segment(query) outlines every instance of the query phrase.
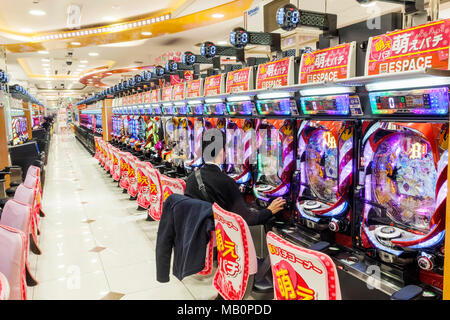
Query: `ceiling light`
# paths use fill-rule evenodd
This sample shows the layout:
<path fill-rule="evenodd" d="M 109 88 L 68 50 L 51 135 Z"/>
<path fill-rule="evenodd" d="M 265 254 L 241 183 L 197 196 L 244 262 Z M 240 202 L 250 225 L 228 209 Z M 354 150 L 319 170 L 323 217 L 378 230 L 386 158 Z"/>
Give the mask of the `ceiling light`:
<path fill-rule="evenodd" d="M 227 45 L 228 44 L 227 41 L 219 41 L 218 40 L 217 45 Z"/>
<path fill-rule="evenodd" d="M 48 67 L 51 65 L 47 63 L 43 63 L 42 66 L 44 67 Z"/>
<path fill-rule="evenodd" d="M 44 58 L 40 60 L 43 62 L 50 62 L 51 60 L 47 58 Z"/>
<path fill-rule="evenodd" d="M 71 45 L 76 46 L 78 46 L 82 44 L 79 42 L 71 42 Z"/>
<path fill-rule="evenodd" d="M 212 18 L 214 18 L 219 19 L 224 17 L 224 14 L 219 14 L 215 13 L 217 14 L 212 14 Z"/>
<path fill-rule="evenodd" d="M 99 56 L 99 53 L 95 52 L 92 52 L 87 55 L 95 57 L 93 56 Z"/>
<path fill-rule="evenodd" d="M 108 17 L 103 17 L 102 20 L 105 21 L 113 21 L 117 20 L 117 18 L 111 17 L 106 16 Z"/>
<path fill-rule="evenodd" d="M 89 62 L 86 60 L 81 60 L 80 62 L 81 64 L 85 64 Z"/>
<path fill-rule="evenodd" d="M 39 54 L 47 54 L 50 52 L 43 50 L 38 51 Z"/>
<path fill-rule="evenodd" d="M 378 3 L 375 1 L 369 1 L 371 2 L 361 3 L 359 4 L 363 7 L 371 7 L 376 5 Z"/>
<path fill-rule="evenodd" d="M 28 28 L 21 28 L 20 31 L 24 33 L 31 33 L 34 31 L 32 29 Z"/>
<path fill-rule="evenodd" d="M 151 36 L 152 34 L 152 32 L 144 31 L 140 33 L 142 34 L 141 35 L 147 36 Z"/>
<path fill-rule="evenodd" d="M 42 16 L 46 15 L 46 12 L 42 10 L 31 10 L 30 9 L 29 14 L 37 16 Z"/>

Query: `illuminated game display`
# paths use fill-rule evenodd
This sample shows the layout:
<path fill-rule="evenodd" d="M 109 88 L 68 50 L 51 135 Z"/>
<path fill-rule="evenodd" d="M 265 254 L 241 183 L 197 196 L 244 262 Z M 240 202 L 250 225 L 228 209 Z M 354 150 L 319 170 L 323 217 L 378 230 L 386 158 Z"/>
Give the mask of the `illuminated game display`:
<path fill-rule="evenodd" d="M 377 122 L 367 126 L 364 138 L 365 196 L 362 228 L 362 235 L 366 240 L 365 245 L 376 247 L 379 257 L 384 261 L 397 264 L 407 264 L 417 259 L 420 267 L 426 270 L 439 269 L 442 263 L 440 249 L 443 244 L 445 205 L 447 195 L 446 186 L 448 159 L 448 124 Z"/>
<path fill-rule="evenodd" d="M 349 106 L 349 95 L 339 95 L 337 96 L 331 96 L 309 97 L 304 97 L 300 98 L 302 111 L 305 115 L 318 115 L 322 114 L 341 115 L 349 115 L 350 111 Z"/>
<path fill-rule="evenodd" d="M 353 135 L 354 129 L 351 123 L 347 123 L 343 121 L 304 121 L 298 132 L 298 159 L 300 159 L 300 189 L 296 205 L 300 218 L 305 220 L 307 227 L 318 230 L 325 230 L 329 228 L 333 231 L 344 231 L 350 219 L 349 215 L 350 211 L 349 193 L 352 182 L 353 158 Z"/>

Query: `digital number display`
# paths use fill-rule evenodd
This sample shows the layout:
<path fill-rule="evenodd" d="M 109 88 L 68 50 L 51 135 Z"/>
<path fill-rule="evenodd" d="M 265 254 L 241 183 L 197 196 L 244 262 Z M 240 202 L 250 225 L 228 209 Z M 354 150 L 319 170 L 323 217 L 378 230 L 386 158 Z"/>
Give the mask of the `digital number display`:
<path fill-rule="evenodd" d="M 377 114 L 448 114 L 448 90 L 445 86 L 441 88 L 426 89 L 407 91 L 394 91 L 370 93 L 369 96 L 371 105 L 372 113 Z"/>
<path fill-rule="evenodd" d="M 341 95 L 337 96 L 331 96 L 309 97 L 301 97 L 301 104 L 302 110 L 304 114 L 321 114 L 340 115 L 344 115 L 349 114 L 350 109 L 349 106 L 349 95 Z"/>
<path fill-rule="evenodd" d="M 296 105 L 295 100 L 287 99 L 282 99 L 280 100 L 269 100 L 257 101 L 257 110 L 260 115 L 293 115 L 298 114 L 296 109 Z"/>
<path fill-rule="evenodd" d="M 255 106 L 254 102 L 250 101 L 243 101 L 239 102 L 227 103 L 227 108 L 228 114 L 233 115 L 246 115 L 251 116 L 253 113 L 254 108 L 255 110 Z"/>
<path fill-rule="evenodd" d="M 205 105 L 205 113 L 208 115 L 224 115 L 226 107 L 224 103 L 220 103 L 216 104 L 209 104 Z"/>

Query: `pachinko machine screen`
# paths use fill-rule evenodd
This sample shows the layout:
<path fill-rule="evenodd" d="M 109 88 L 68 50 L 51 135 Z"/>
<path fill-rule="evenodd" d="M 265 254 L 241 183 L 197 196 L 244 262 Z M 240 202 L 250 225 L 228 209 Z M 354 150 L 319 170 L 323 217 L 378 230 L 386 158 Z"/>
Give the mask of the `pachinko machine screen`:
<path fill-rule="evenodd" d="M 254 102 L 252 101 L 239 101 L 241 102 L 237 102 L 227 103 L 227 110 L 230 115 L 238 115 L 249 116 L 253 114 L 254 106 Z"/>
<path fill-rule="evenodd" d="M 278 99 L 276 100 L 261 100 L 257 101 L 256 107 L 259 114 L 264 115 L 287 115 L 298 114 L 296 106 L 295 100 L 287 99 Z"/>
<path fill-rule="evenodd" d="M 440 88 L 423 89 L 408 91 L 398 91 L 376 92 L 369 93 L 372 112 L 374 114 L 408 114 L 443 115 L 448 114 L 448 87 L 442 87 Z"/>
<path fill-rule="evenodd" d="M 302 97 L 300 100 L 302 110 L 305 115 L 328 114 L 329 115 L 348 115 L 350 111 L 349 96 L 347 93 L 346 95 L 327 96 Z"/>

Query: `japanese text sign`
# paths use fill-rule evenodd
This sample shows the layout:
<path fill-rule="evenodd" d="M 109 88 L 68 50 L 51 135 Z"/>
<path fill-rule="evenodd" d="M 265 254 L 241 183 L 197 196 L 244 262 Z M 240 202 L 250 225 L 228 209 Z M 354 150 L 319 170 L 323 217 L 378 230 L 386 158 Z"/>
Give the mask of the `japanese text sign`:
<path fill-rule="evenodd" d="M 185 93 L 185 89 L 186 85 L 183 81 L 182 83 L 177 84 L 173 86 L 173 95 L 172 99 L 175 100 L 180 100 L 184 99 Z"/>
<path fill-rule="evenodd" d="M 251 67 L 238 70 L 229 72 L 227 76 L 226 87 L 226 93 L 237 93 L 247 91 L 252 89 L 253 77 L 253 68 Z"/>
<path fill-rule="evenodd" d="M 171 101 L 172 99 L 172 93 L 173 87 L 169 86 L 162 89 L 162 101 Z"/>
<path fill-rule="evenodd" d="M 205 79 L 205 83 L 204 94 L 206 96 L 218 95 L 222 93 L 223 93 L 224 79 L 225 74 L 218 74 L 220 75 L 216 75 L 210 76 Z"/>
<path fill-rule="evenodd" d="M 160 89 L 155 89 L 151 91 L 151 102 L 154 103 L 159 102 L 160 98 Z"/>
<path fill-rule="evenodd" d="M 368 46 L 366 61 L 366 75 L 372 75 L 420 70 L 426 68 L 445 69 L 449 68 L 450 19 L 447 19 L 397 31 L 370 38 Z"/>
<path fill-rule="evenodd" d="M 199 79 L 197 80 L 192 80 L 187 82 L 186 93 L 186 98 L 196 98 L 201 96 L 202 92 L 203 79 Z"/>
<path fill-rule="evenodd" d="M 256 89 L 263 89 L 276 88 L 284 86 L 293 84 L 294 73 L 293 66 L 293 57 L 290 57 L 278 60 L 262 64 L 258 66 L 258 70 L 256 82 Z"/>
<path fill-rule="evenodd" d="M 314 83 L 328 81 L 330 82 L 342 79 L 347 79 L 354 76 L 355 68 L 355 52 L 356 42 L 346 44 L 342 44 L 337 46 L 303 54 L 302 56 L 300 68 L 300 84 Z"/>
<path fill-rule="evenodd" d="M 341 299 L 339 281 L 336 268 L 332 259 L 327 255 L 317 251 L 310 250 L 296 246 L 280 237 L 272 232 L 267 233 L 267 243 L 269 251 L 272 268 L 273 279 L 275 292 L 274 296 L 276 300 L 337 300 Z"/>

